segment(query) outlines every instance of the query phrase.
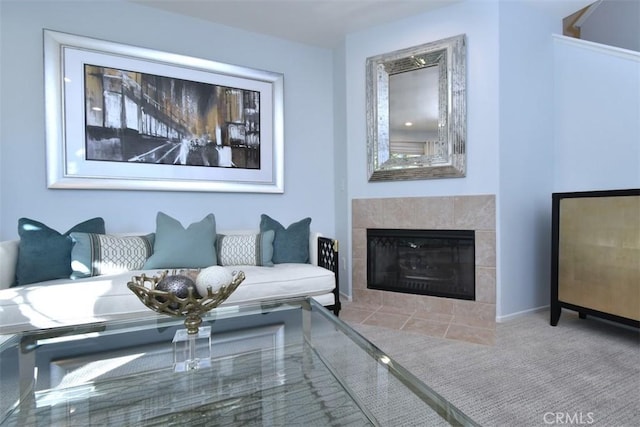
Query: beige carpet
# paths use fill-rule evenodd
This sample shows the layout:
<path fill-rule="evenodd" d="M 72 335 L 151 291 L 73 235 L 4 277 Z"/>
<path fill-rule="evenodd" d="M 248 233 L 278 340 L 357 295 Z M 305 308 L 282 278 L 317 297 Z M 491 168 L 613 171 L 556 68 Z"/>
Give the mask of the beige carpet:
<path fill-rule="evenodd" d="M 506 427 L 564 425 L 621 426 L 640 427 L 640 335 L 638 330 L 615 325 L 591 318 L 580 320 L 574 312 L 564 310 L 558 326 L 550 327 L 548 311 L 529 314 L 497 325 L 497 344 L 489 346 L 432 337 L 369 325 L 351 324 L 354 328 L 481 425 Z"/>

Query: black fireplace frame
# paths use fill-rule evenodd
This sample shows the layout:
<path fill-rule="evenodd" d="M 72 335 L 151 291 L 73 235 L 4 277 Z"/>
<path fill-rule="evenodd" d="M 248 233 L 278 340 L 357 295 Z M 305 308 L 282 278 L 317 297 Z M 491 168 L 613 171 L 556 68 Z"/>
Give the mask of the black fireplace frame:
<path fill-rule="evenodd" d="M 475 230 L 453 230 L 413 229 L 403 229 L 374 228 L 367 229 L 366 248 L 367 257 L 366 260 L 366 271 L 367 269 L 366 284 L 368 289 L 379 290 L 393 292 L 428 296 L 452 298 L 463 300 L 475 301 L 476 297 L 475 285 Z M 473 281 L 469 287 L 469 291 L 465 294 L 430 289 L 428 292 L 422 291 L 415 291 L 408 289 L 395 289 L 388 284 L 379 284 L 373 283 L 374 268 L 373 263 L 368 261 L 372 258 L 370 240 L 371 237 L 377 237 L 382 238 L 386 237 L 414 239 L 418 238 L 439 239 L 452 239 L 471 240 L 474 244 L 470 247 L 473 252 L 472 256 L 474 260 L 473 273 L 469 279 Z"/>

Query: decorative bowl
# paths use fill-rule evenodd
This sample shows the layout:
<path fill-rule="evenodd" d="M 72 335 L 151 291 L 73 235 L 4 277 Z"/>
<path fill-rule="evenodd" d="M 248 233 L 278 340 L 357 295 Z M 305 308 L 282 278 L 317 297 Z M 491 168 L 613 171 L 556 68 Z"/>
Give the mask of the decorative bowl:
<path fill-rule="evenodd" d="M 216 307 L 226 300 L 245 279 L 245 274 L 241 271 L 233 272 L 231 282 L 214 291 L 209 287 L 205 296 L 199 296 L 193 287 L 189 288 L 187 297 L 183 298 L 178 297 L 174 293 L 156 289 L 156 285 L 169 275 L 169 270 L 165 270 L 157 276 L 148 276 L 144 274 L 133 277 L 131 281 L 127 283 L 128 288 L 133 291 L 145 306 L 159 313 L 176 317 L 186 316 L 185 326 L 189 334 L 197 334 L 199 326 L 202 322 L 201 315 Z M 195 280 L 200 270 L 173 270 L 172 275 L 185 275 Z"/>

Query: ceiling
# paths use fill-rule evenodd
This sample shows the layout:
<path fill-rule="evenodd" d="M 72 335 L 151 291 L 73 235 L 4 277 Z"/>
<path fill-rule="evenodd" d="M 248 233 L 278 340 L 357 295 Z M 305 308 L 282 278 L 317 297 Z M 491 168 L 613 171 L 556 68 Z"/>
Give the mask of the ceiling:
<path fill-rule="evenodd" d="M 346 34 L 460 2 L 463 0 L 128 0 L 132 2 L 241 29 L 326 48 L 334 48 L 344 40 Z"/>
<path fill-rule="evenodd" d="M 263 34 L 269 35 L 302 43 L 327 48 L 337 47 L 344 39 L 346 34 L 465 1 L 499 1 L 497 0 L 125 0 L 166 11 Z M 560 20 L 570 14 L 593 2 L 595 0 L 518 0 L 529 4 L 555 16 Z"/>

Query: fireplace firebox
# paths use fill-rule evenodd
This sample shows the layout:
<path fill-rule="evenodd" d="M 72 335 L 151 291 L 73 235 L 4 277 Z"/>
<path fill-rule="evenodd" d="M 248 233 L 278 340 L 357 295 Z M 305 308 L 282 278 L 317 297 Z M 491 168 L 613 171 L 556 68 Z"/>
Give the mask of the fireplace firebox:
<path fill-rule="evenodd" d="M 371 289 L 470 300 L 475 300 L 475 232 L 471 230 L 421 230 L 399 229 L 367 229 L 367 287 Z"/>

